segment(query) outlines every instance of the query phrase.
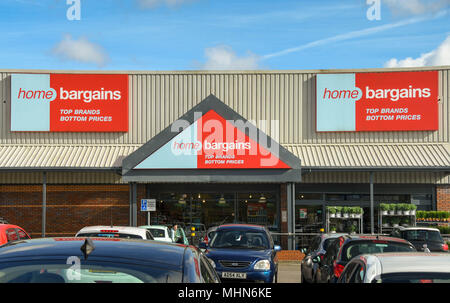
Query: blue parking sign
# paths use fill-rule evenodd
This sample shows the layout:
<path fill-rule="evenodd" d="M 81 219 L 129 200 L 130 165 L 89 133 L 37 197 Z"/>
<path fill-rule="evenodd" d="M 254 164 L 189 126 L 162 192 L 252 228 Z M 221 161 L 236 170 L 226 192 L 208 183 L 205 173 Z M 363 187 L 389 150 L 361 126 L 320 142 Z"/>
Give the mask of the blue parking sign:
<path fill-rule="evenodd" d="M 141 211 L 148 211 L 148 208 L 147 199 L 142 199 L 141 202 Z"/>

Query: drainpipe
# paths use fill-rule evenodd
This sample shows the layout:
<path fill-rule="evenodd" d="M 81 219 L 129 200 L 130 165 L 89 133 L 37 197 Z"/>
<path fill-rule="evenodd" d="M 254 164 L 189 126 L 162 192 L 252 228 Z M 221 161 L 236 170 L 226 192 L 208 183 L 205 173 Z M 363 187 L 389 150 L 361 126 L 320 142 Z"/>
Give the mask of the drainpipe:
<path fill-rule="evenodd" d="M 44 238 L 46 233 L 46 202 L 47 196 L 46 197 L 47 180 L 47 176 L 46 172 L 43 172 L 43 189 L 42 216 L 42 238 Z"/>
<path fill-rule="evenodd" d="M 371 229 L 371 234 L 374 234 L 374 183 L 374 173 L 372 172 L 370 172 L 370 205 Z"/>

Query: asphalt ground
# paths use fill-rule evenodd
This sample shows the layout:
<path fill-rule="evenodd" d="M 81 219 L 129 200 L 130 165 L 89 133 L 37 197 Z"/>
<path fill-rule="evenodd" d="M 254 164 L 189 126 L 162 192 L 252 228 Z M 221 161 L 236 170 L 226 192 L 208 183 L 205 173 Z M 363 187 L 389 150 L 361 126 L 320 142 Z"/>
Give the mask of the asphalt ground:
<path fill-rule="evenodd" d="M 300 262 L 294 261 L 279 261 L 278 268 L 278 283 L 300 283 L 301 281 L 301 274 L 300 270 L 301 266 Z"/>

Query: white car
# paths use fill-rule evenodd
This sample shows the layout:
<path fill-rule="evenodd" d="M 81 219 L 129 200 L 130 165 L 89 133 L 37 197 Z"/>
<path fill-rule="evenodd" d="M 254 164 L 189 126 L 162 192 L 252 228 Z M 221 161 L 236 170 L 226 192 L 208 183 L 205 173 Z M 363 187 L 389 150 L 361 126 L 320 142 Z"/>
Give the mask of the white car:
<path fill-rule="evenodd" d="M 450 255 L 446 253 L 401 252 L 391 252 L 393 253 L 365 254 L 354 257 L 346 266 L 339 278 L 338 283 L 434 283 L 450 283 Z"/>
<path fill-rule="evenodd" d="M 139 227 L 145 229 L 151 233 L 154 239 L 154 240 L 159 241 L 167 242 L 169 243 L 173 243 L 172 239 L 170 235 L 170 231 L 168 227 L 163 225 L 144 225 L 146 226 L 141 226 Z"/>
<path fill-rule="evenodd" d="M 148 231 L 144 229 L 138 227 L 122 226 L 90 226 L 82 228 L 74 237 L 95 237 L 118 238 L 135 239 L 154 240 L 152 234 Z"/>

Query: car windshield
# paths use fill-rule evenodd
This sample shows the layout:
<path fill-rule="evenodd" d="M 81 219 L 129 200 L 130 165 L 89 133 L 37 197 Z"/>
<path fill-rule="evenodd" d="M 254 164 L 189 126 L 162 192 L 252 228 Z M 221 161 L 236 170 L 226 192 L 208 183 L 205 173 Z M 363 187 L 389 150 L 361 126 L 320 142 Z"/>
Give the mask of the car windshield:
<path fill-rule="evenodd" d="M 147 228 L 147 229 L 153 236 L 154 237 L 165 237 L 165 231 L 163 229 L 151 228 Z"/>
<path fill-rule="evenodd" d="M 139 235 L 130 234 L 120 233 L 106 233 L 96 232 L 92 232 L 90 233 L 81 233 L 76 236 L 79 237 L 95 237 L 114 238 L 134 239 L 143 239 L 143 237 Z"/>
<path fill-rule="evenodd" d="M 255 249 L 270 249 L 269 241 L 265 233 L 251 230 L 222 230 L 216 232 L 212 241 L 211 246 L 213 248 L 232 248 Z"/>
<path fill-rule="evenodd" d="M 439 231 L 423 230 L 409 230 L 403 232 L 404 236 L 403 238 L 409 241 L 430 241 L 443 242 L 443 240 L 441 236 Z"/>
<path fill-rule="evenodd" d="M 450 273 L 428 273 L 398 273 L 384 274 L 379 277 L 374 279 L 371 283 L 450 283 Z"/>
<path fill-rule="evenodd" d="M 342 261 L 349 261 L 354 257 L 363 254 L 370 254 L 392 252 L 407 252 L 416 251 L 416 249 L 410 245 L 406 243 L 386 241 L 380 240 L 374 240 L 364 241 L 359 240 L 357 241 L 352 241 L 343 247 L 342 254 Z"/>
<path fill-rule="evenodd" d="M 114 263 L 109 262 L 91 261 L 80 260 L 75 257 L 69 257 L 68 262 L 54 261 L 47 261 L 43 262 L 33 261 L 11 262 L 0 264 L 0 283 L 148 283 L 177 282 L 181 282 L 181 273 L 171 270 L 167 270 L 162 267 L 152 267 L 134 264 L 129 264 L 120 262 Z"/>

